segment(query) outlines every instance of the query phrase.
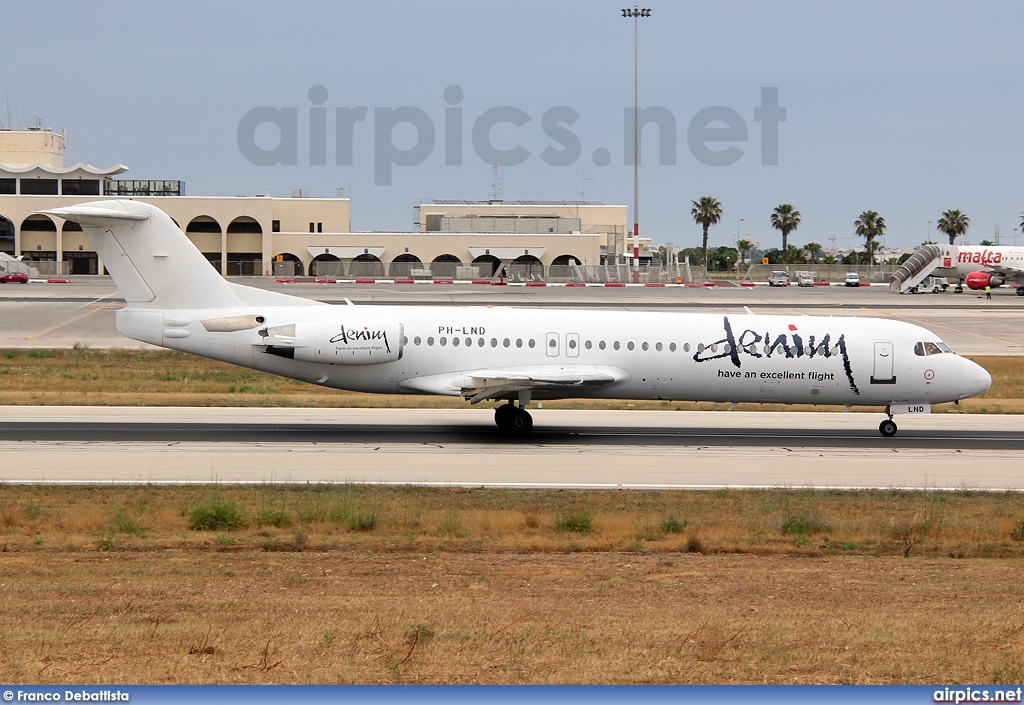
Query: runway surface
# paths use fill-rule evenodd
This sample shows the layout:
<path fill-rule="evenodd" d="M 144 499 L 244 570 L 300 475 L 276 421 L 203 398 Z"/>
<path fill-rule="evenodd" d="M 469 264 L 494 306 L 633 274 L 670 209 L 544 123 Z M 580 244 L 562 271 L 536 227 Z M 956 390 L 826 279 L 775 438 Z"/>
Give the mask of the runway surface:
<path fill-rule="evenodd" d="M 897 418 L 902 430 L 894 439 L 881 438 L 876 428 L 882 414 L 715 412 L 577 411 L 535 410 L 535 433 L 523 441 L 496 435 L 490 409 L 442 410 L 362 409 L 221 409 L 0 407 L 0 480 L 7 482 L 144 483 L 185 482 L 358 482 L 441 485 L 574 488 L 833 487 L 837 488 L 1024 489 L 1020 465 L 1024 457 L 1024 417 L 985 415 L 942 415 Z"/>

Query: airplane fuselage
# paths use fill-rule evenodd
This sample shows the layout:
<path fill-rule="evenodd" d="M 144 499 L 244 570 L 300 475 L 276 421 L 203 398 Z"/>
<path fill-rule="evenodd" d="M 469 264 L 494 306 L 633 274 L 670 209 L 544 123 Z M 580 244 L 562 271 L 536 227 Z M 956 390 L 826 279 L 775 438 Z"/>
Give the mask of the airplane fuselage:
<path fill-rule="evenodd" d="M 375 393 L 426 393 L 459 396 L 465 388 L 462 378 L 478 369 L 528 375 L 589 372 L 606 374 L 612 381 L 600 386 L 534 388 L 532 399 L 575 397 L 873 405 L 907 402 L 942 403 L 978 393 L 964 387 L 972 373 L 987 386 L 987 373 L 956 354 L 917 355 L 915 345 L 938 340 L 928 330 L 903 322 L 873 319 L 794 316 L 464 307 L 334 306 L 268 306 L 223 309 L 163 311 L 125 309 L 118 314 L 118 329 L 129 337 L 328 387 Z M 336 353 L 345 342 L 331 340 L 355 330 L 390 332 L 391 340 L 377 340 L 384 361 L 356 360 Z M 210 321 L 252 320 L 248 329 L 210 332 Z M 515 398 L 513 392 L 496 398 Z"/>

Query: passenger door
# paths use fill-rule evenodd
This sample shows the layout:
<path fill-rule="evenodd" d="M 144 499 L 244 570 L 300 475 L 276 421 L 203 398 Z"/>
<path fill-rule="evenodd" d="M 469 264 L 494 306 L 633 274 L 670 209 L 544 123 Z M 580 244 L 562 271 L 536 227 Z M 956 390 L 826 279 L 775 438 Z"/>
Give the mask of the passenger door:
<path fill-rule="evenodd" d="M 874 355 L 874 371 L 870 381 L 873 384 L 896 384 L 896 379 L 894 374 L 893 343 L 889 342 L 875 342 Z"/>

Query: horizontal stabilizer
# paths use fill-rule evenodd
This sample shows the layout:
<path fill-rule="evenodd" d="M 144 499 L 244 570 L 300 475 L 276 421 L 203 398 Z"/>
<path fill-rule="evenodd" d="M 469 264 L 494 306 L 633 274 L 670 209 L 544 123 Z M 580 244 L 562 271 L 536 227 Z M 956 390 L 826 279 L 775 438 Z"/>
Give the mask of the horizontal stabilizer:
<path fill-rule="evenodd" d="M 38 211 L 40 213 L 58 217 L 84 225 L 99 226 L 127 221 L 146 221 L 152 216 L 148 213 L 130 212 L 109 207 L 92 205 L 78 205 Z M 111 201 L 112 206 L 119 205 L 118 201 Z"/>

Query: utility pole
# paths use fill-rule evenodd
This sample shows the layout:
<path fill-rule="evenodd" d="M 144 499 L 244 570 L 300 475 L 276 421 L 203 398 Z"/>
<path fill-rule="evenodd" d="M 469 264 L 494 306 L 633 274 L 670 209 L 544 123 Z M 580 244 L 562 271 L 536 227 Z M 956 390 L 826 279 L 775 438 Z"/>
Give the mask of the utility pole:
<path fill-rule="evenodd" d="M 634 210 L 633 247 L 634 281 L 639 281 L 639 175 L 640 153 L 640 136 L 638 86 L 638 21 L 640 17 L 649 17 L 652 9 L 646 8 L 640 8 L 636 5 L 632 8 L 622 8 L 622 17 L 634 19 Z"/>

